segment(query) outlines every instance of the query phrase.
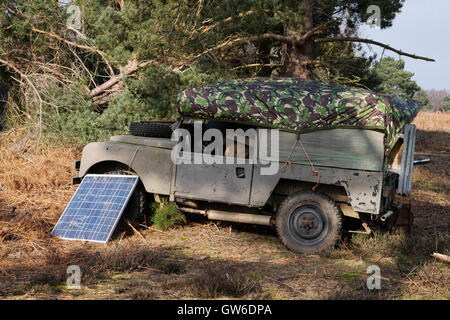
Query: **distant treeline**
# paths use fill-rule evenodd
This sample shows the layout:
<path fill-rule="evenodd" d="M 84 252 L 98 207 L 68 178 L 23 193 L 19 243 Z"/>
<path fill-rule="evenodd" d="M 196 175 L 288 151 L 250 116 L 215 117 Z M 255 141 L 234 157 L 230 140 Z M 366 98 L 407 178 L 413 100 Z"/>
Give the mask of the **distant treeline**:
<path fill-rule="evenodd" d="M 444 90 L 440 90 L 432 89 L 430 90 L 426 90 L 427 97 L 429 101 L 430 105 L 432 105 L 433 109 L 433 110 L 437 111 L 438 110 L 446 110 L 446 105 L 443 106 L 443 101 L 445 97 L 450 95 L 450 91 Z"/>

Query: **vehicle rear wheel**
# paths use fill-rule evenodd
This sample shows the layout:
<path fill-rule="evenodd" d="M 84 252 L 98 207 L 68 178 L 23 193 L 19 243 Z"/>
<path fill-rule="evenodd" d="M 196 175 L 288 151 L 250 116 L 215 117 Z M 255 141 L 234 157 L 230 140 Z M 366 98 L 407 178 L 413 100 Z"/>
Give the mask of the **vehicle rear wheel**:
<path fill-rule="evenodd" d="M 149 137 L 170 138 L 172 134 L 172 130 L 170 126 L 174 123 L 172 122 L 162 122 L 144 121 L 139 122 L 132 122 L 130 125 L 130 133 L 135 136 Z"/>
<path fill-rule="evenodd" d="M 285 246 L 290 250 L 301 253 L 316 253 L 333 248 L 340 236 L 342 231 L 342 214 L 336 206 L 334 201 L 324 194 L 310 191 L 303 191 L 291 195 L 284 200 L 279 209 L 276 216 L 276 229 L 279 237 Z"/>

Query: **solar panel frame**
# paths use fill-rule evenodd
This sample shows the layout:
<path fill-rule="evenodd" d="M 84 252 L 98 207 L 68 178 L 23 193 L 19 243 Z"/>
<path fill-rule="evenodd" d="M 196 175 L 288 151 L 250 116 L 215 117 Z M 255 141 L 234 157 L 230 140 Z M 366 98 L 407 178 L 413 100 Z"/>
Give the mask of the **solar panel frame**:
<path fill-rule="evenodd" d="M 127 175 L 105 174 L 87 174 L 84 178 L 69 202 L 52 231 L 51 234 L 61 239 L 66 240 L 71 240 L 86 241 L 98 243 L 107 243 L 110 239 L 131 197 L 139 181 L 139 176 L 135 175 Z M 85 179 L 90 177 L 117 178 L 135 178 L 131 188 L 128 193 L 126 198 L 123 202 L 120 208 L 120 212 L 118 213 L 105 241 L 103 240 L 90 239 L 62 236 L 54 233 L 56 232 L 58 226 L 64 221 L 64 215 L 71 209 L 71 205 L 79 194 L 83 182 L 86 181 Z M 81 207 L 76 209 L 77 210 L 83 209 Z M 97 226 L 102 226 L 99 222 Z M 85 217 L 89 218 L 88 216 Z"/>

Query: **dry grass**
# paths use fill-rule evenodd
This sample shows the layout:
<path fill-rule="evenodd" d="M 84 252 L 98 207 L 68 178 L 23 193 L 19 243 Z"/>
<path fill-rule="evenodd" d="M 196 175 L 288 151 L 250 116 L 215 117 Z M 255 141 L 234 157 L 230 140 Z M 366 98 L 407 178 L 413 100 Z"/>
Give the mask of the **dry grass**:
<path fill-rule="evenodd" d="M 433 261 L 435 262 L 428 262 L 419 268 L 415 269 L 405 276 L 407 285 L 402 288 L 403 298 L 424 299 L 450 299 L 450 271 L 448 265 Z"/>
<path fill-rule="evenodd" d="M 185 285 L 188 289 L 195 297 L 206 298 L 216 298 L 222 296 L 234 297 L 239 298 L 252 293 L 258 293 L 261 289 L 258 282 L 251 279 L 247 276 L 231 266 L 230 264 L 211 264 L 206 266 L 206 268 L 188 280 Z"/>
<path fill-rule="evenodd" d="M 367 287 L 363 281 L 360 288 L 356 288 L 352 291 L 344 290 L 338 290 L 324 297 L 325 300 L 391 300 L 387 291 L 381 290 L 371 290 L 367 289 Z"/>
<path fill-rule="evenodd" d="M 26 269 L 40 264 L 43 259 L 57 247 L 55 240 L 50 238 L 50 233 L 66 204 L 72 196 L 74 189 L 70 184 L 72 172 L 73 161 L 77 152 L 74 148 L 59 148 L 43 145 L 36 147 L 35 138 L 25 129 L 0 134 L 0 270 L 0 276 L 4 276 L 11 267 Z"/>
<path fill-rule="evenodd" d="M 416 144 L 416 158 L 430 157 L 433 161 L 426 165 L 414 167 L 414 185 L 417 190 L 427 190 L 446 195 L 450 194 L 450 169 L 448 164 L 450 159 L 449 155 L 450 151 L 450 113 L 439 114 L 428 112 L 419 113 L 414 122 L 418 130 Z"/>
<path fill-rule="evenodd" d="M 151 300 L 155 298 L 155 295 L 151 288 L 138 288 L 134 290 L 133 290 L 129 296 L 132 300 Z"/>
<path fill-rule="evenodd" d="M 74 148 L 56 148 L 49 146 L 36 147 L 31 137 L 24 131 L 12 132 L 0 135 L 0 200 L 1 204 L 0 213 L 0 242 L 7 241 L 27 240 L 32 241 L 48 239 L 48 234 L 68 200 L 72 196 L 74 188 L 70 185 L 71 171 L 76 152 Z"/>
<path fill-rule="evenodd" d="M 440 132 L 445 132 L 450 133 L 450 113 L 443 113 L 439 114 L 432 112 L 420 112 L 415 119 L 413 123 L 418 127 L 416 128 L 423 131 Z"/>
<path fill-rule="evenodd" d="M 416 125 L 419 131 L 416 142 L 416 150 L 419 151 L 446 152 L 450 152 L 450 143 L 449 139 L 450 129 L 450 113 L 437 114 L 430 112 L 420 112 L 415 119 L 413 123 Z"/>

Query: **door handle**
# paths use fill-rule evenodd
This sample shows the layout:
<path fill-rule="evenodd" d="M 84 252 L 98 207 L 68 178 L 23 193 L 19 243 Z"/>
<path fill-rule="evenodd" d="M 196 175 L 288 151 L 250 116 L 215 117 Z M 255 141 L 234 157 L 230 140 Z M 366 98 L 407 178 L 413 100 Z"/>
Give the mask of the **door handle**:
<path fill-rule="evenodd" d="M 237 167 L 236 170 L 236 174 L 237 178 L 243 179 L 244 177 L 245 179 L 245 169 L 242 167 Z"/>

